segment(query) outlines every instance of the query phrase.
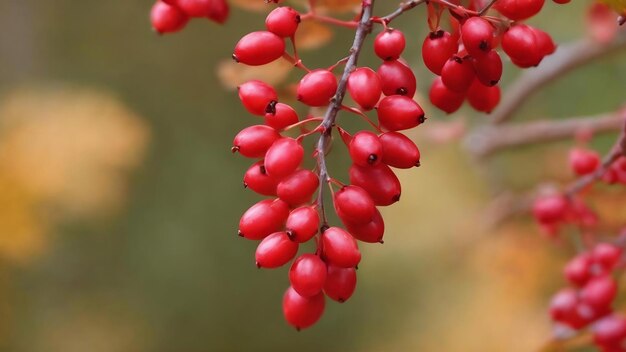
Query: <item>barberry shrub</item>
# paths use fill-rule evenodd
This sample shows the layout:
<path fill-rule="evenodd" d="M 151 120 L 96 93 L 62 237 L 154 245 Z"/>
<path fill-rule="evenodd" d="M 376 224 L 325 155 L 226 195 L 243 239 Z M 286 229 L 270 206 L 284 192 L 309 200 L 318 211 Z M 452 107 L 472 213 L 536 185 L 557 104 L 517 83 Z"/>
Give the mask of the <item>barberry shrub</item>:
<path fill-rule="evenodd" d="M 524 21 L 534 17 L 547 5 L 545 0 L 418 0 L 402 2 L 391 14 L 377 14 L 374 0 L 361 0 L 356 18 L 349 20 L 330 17 L 318 10 L 316 1 L 310 1 L 302 8 L 293 8 L 276 0 L 268 1 L 265 22 L 233 44 L 232 59 L 240 65 L 252 67 L 269 65 L 284 59 L 302 72 L 294 88 L 288 91 L 259 80 L 249 80 L 237 86 L 240 102 L 251 115 L 264 118 L 235 135 L 231 151 L 252 160 L 243 178 L 245 187 L 264 197 L 242 214 L 237 234 L 246 239 L 258 242 L 254 263 L 260 268 L 269 269 L 290 265 L 288 276 L 290 285 L 283 296 L 282 308 L 286 321 L 297 330 L 311 327 L 323 316 L 327 299 L 343 303 L 355 293 L 362 246 L 385 243 L 385 224 L 379 208 L 391 206 L 402 198 L 402 186 L 394 170 L 420 167 L 421 150 L 405 133 L 426 123 L 429 113 L 414 98 L 420 94 L 412 65 L 403 58 L 409 41 L 420 40 L 422 65 L 434 75 L 427 95 L 433 106 L 448 114 L 456 112 L 466 103 L 477 112 L 490 113 L 498 108 L 501 98 L 500 84 L 506 61 L 522 69 L 535 68 L 558 49 L 548 33 Z M 595 344 L 606 351 L 623 351 L 626 347 L 626 318 L 614 311 L 613 303 L 618 291 L 616 276 L 623 267 L 623 239 L 614 242 L 591 239 L 584 250 L 566 265 L 564 275 L 569 286 L 555 294 L 548 311 L 555 324 L 573 331 L 591 330 Z M 581 192 L 597 181 L 626 184 L 626 141 L 624 135 L 605 159 L 582 143 L 570 151 L 569 160 L 573 174 L 581 178 L 565 191 L 542 194 L 536 198 L 530 210 L 543 230 L 554 238 L 565 225 L 579 227 L 586 235 L 599 222 L 598 216 L 585 202 Z M 352 29 L 355 33 L 352 45 L 331 67 L 309 68 L 298 54 L 300 29 L 309 20 Z M 151 20 L 155 31 L 162 34 L 181 31 L 190 19 L 206 18 L 221 24 L 228 19 L 229 7 L 225 0 L 158 0 L 152 9 Z M 393 26 L 395 19 L 420 5 L 429 8 L 423 20 L 430 30 L 425 38 L 416 38 Z M 331 175 L 325 159 L 334 148 L 345 146 L 351 161 L 346 173 Z M 362 129 L 350 132 L 342 124 L 343 115 L 353 115 L 363 120 Z M 377 67 L 358 66 L 359 56 L 368 54 L 379 59 Z M 373 53 L 364 52 L 365 41 L 372 41 Z M 556 4 L 567 4 L 570 0 L 552 0 Z M 331 211 L 339 221 L 329 221 Z M 311 253 L 305 244 L 313 243 Z"/>

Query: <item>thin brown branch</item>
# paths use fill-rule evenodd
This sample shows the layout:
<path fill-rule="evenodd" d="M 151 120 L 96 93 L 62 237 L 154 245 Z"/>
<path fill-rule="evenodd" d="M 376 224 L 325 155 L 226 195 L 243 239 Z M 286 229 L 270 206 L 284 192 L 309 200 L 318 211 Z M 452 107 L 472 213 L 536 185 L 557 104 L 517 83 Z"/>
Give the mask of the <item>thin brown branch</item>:
<path fill-rule="evenodd" d="M 372 25 L 371 20 L 374 3 L 375 0 L 363 0 L 362 5 L 362 13 L 352 46 L 350 50 L 350 55 L 346 63 L 342 76 L 339 81 L 337 90 L 328 108 L 323 121 L 320 126 L 322 127 L 322 133 L 317 144 L 316 151 L 318 163 L 319 179 L 319 184 L 317 204 L 318 204 L 323 226 L 327 226 L 327 220 L 324 208 L 324 190 L 329 179 L 325 157 L 331 138 L 331 133 L 336 121 L 337 115 L 341 108 L 346 93 L 348 77 L 356 67 L 359 55 L 361 51 L 366 37 L 371 31 Z"/>
<path fill-rule="evenodd" d="M 492 114 L 490 119 L 492 123 L 499 124 L 509 120 L 523 103 L 534 93 L 563 75 L 574 69 L 590 62 L 607 56 L 621 50 L 626 49 L 626 31 L 620 31 L 620 33 L 610 44 L 602 44 L 589 38 L 580 40 L 580 41 L 561 46 L 553 55 L 549 56 L 544 59 L 539 67 L 526 71 L 514 84 L 507 88 L 507 92 L 498 108 Z"/>
<path fill-rule="evenodd" d="M 626 157 L 626 122 L 622 121 L 624 127 L 623 128 L 616 142 L 609 153 L 605 156 L 601 165 L 594 173 L 582 177 L 578 179 L 568 187 L 566 189 L 565 193 L 567 197 L 572 197 L 593 183 L 601 179 L 611 167 L 614 162 L 623 157 Z"/>
<path fill-rule="evenodd" d="M 411 1 L 407 1 L 402 3 L 397 10 L 396 10 L 390 14 L 381 18 L 380 19 L 381 22 L 387 24 L 404 13 L 414 8 L 423 3 L 427 2 L 427 0 L 413 0 Z"/>
<path fill-rule="evenodd" d="M 491 0 L 488 4 L 483 7 L 479 12 L 479 16 L 483 16 L 498 0 Z"/>
<path fill-rule="evenodd" d="M 626 108 L 618 112 L 591 116 L 577 117 L 560 120 L 551 120 L 501 125 L 488 125 L 479 127 L 469 133 L 464 140 L 464 145 L 467 151 L 474 157 L 479 159 L 487 157 L 498 151 L 519 146 L 542 142 L 547 142 L 569 138 L 580 132 L 586 132 L 601 133 L 619 131 L 626 119 Z"/>

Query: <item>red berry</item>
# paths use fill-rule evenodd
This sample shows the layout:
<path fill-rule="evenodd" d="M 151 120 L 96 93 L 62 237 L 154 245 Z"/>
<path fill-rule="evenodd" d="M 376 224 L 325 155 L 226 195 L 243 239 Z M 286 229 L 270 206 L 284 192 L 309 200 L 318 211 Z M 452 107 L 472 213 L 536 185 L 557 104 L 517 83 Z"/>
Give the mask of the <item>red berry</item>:
<path fill-rule="evenodd" d="M 518 24 L 513 26 L 507 31 L 504 34 L 502 38 L 502 47 L 506 54 L 510 57 L 514 64 L 524 68 L 536 66 L 540 63 L 544 56 L 543 48 L 539 46 L 535 33 L 531 27 L 523 24 Z"/>
<path fill-rule="evenodd" d="M 299 121 L 297 113 L 292 107 L 286 104 L 281 103 L 277 103 L 274 105 L 270 105 L 267 109 L 271 111 L 265 113 L 265 123 L 273 128 L 277 130 L 282 130 L 287 127 L 296 123 Z"/>
<path fill-rule="evenodd" d="M 273 200 L 269 199 L 258 202 L 246 211 L 240 219 L 239 228 L 239 235 L 248 239 L 257 240 L 263 239 L 269 235 L 282 229 L 289 214 L 289 209 L 287 204 L 280 200 Z"/>
<path fill-rule="evenodd" d="M 375 204 L 367 192 L 358 186 L 350 185 L 344 187 L 334 194 L 334 204 L 337 214 L 341 219 L 342 221 L 357 224 L 366 224 L 372 221 L 376 210 Z"/>
<path fill-rule="evenodd" d="M 324 287 L 327 274 L 327 266 L 317 255 L 311 254 L 304 254 L 296 259 L 292 265 L 289 272 L 289 279 L 292 287 L 300 295 L 304 297 L 309 297 L 314 296 L 320 293 Z"/>
<path fill-rule="evenodd" d="M 268 31 L 257 31 L 245 35 L 237 44 L 234 51 L 233 57 L 236 61 L 247 65 L 254 66 L 264 65 L 276 60 L 282 56 L 285 50 L 285 44 L 282 38 Z"/>
<path fill-rule="evenodd" d="M 378 75 L 378 74 L 368 67 L 361 67 L 363 68 L 358 68 L 350 74 L 347 84 L 347 88 L 348 92 L 354 101 L 361 106 L 362 109 L 367 110 L 373 109 L 379 101 L 382 90 L 382 84 Z"/>
<path fill-rule="evenodd" d="M 416 89 L 416 79 L 414 74 L 410 67 L 398 60 L 389 60 L 382 63 L 377 72 L 380 78 L 383 93 L 388 96 L 393 95 L 403 95 L 411 98 L 415 95 Z"/>
<path fill-rule="evenodd" d="M 263 125 L 255 125 L 245 128 L 234 137 L 232 151 L 237 152 L 246 157 L 253 158 L 263 157 L 273 144 L 280 139 L 280 134 L 271 127 Z"/>
<path fill-rule="evenodd" d="M 276 232 L 264 238 L 258 246 L 255 253 L 256 265 L 260 268 L 277 268 L 283 266 L 295 257 L 297 253 L 299 244 L 290 240 L 286 232 Z"/>
<path fill-rule="evenodd" d="M 602 346 L 606 346 L 621 345 L 626 338 L 626 319 L 622 316 L 614 314 L 603 318 L 594 325 L 592 329 L 595 343 L 596 343 Z"/>
<path fill-rule="evenodd" d="M 383 148 L 382 161 L 386 164 L 393 167 L 405 169 L 411 168 L 420 165 L 420 152 L 417 146 L 407 137 L 401 133 L 397 132 L 387 132 L 380 135 L 379 138 Z"/>
<path fill-rule="evenodd" d="M 589 150 L 580 148 L 576 148 L 570 151 L 569 157 L 569 161 L 570 165 L 574 172 L 578 175 L 584 175 L 592 173 L 597 169 L 601 162 L 599 154 L 594 151 Z"/>
<path fill-rule="evenodd" d="M 267 30 L 281 37 L 293 37 L 295 34 L 301 21 L 300 14 L 292 8 L 288 7 L 278 7 L 271 12 L 267 17 L 265 22 Z"/>
<path fill-rule="evenodd" d="M 486 86 L 493 86 L 497 84 L 500 80 L 502 75 L 503 70 L 503 66 L 501 58 L 497 51 L 493 50 L 485 55 L 478 57 L 474 58 L 473 63 L 474 68 L 476 73 L 476 76 L 481 83 Z"/>
<path fill-rule="evenodd" d="M 275 178 L 268 176 L 262 161 L 258 161 L 251 166 L 246 172 L 244 176 L 244 186 L 250 189 L 259 194 L 269 196 L 276 196 L 276 190 L 278 182 Z"/>
<path fill-rule="evenodd" d="M 278 178 L 282 178 L 291 174 L 298 168 L 302 161 L 304 156 L 304 150 L 301 144 L 296 139 L 290 138 L 281 138 L 274 142 L 265 155 L 265 165 L 267 173 L 271 176 Z"/>
<path fill-rule="evenodd" d="M 310 202 L 312 196 L 318 188 L 319 182 L 318 176 L 310 170 L 303 169 L 295 172 L 283 179 L 277 186 L 277 196 L 293 207 L 301 205 L 301 204 Z"/>
<path fill-rule="evenodd" d="M 568 203 L 566 199 L 559 195 L 555 195 L 551 196 L 547 196 L 536 199 L 533 208 L 533 213 L 538 222 L 543 223 L 552 223 L 564 220 L 564 218 L 568 209 Z"/>
<path fill-rule="evenodd" d="M 246 109 L 251 113 L 255 115 L 262 116 L 266 113 L 272 102 L 276 102 L 278 98 L 275 90 L 269 85 L 261 81 L 253 80 L 245 83 L 239 86 L 238 89 L 239 98 Z"/>
<path fill-rule="evenodd" d="M 517 21 L 529 18 L 535 15 L 540 11 L 544 4 L 544 0 L 500 0 L 495 3 L 494 8 L 502 14 L 512 20 Z"/>
<path fill-rule="evenodd" d="M 462 39 L 465 49 L 472 57 L 479 57 L 490 52 L 493 47 L 495 28 L 489 21 L 481 17 L 471 17 L 464 22 L 461 28 L 461 33 Z"/>
<path fill-rule="evenodd" d="M 378 34 L 374 41 L 374 48 L 376 55 L 380 58 L 384 60 L 391 60 L 398 59 L 402 53 L 405 47 L 406 43 L 404 35 L 401 31 L 394 29 L 388 29 Z"/>
<path fill-rule="evenodd" d="M 375 165 L 381 162 L 383 154 L 383 146 L 377 135 L 370 131 L 360 131 L 354 135 L 349 144 L 349 152 L 352 160 L 355 163 L 362 166 Z"/>
<path fill-rule="evenodd" d="M 166 3 L 162 1 L 157 1 L 153 6 L 150 15 L 151 22 L 154 30 L 161 34 L 176 32 L 184 28 L 188 21 L 188 16 L 177 7 Z"/>
<path fill-rule="evenodd" d="M 425 121 L 425 117 L 424 112 L 420 106 L 411 98 L 404 96 L 393 95 L 383 98 L 379 104 L 377 112 L 380 125 L 389 131 L 393 131 L 409 129 L 417 126 Z"/>
<path fill-rule="evenodd" d="M 553 297 L 550 304 L 549 311 L 551 318 L 556 321 L 567 323 L 572 320 L 577 320 L 577 314 L 576 310 L 578 305 L 578 295 L 575 289 L 570 288 L 566 288 L 561 290 L 556 294 Z"/>
<path fill-rule="evenodd" d="M 472 84 L 476 75 L 471 60 L 468 58 L 465 59 L 455 55 L 447 61 L 442 69 L 441 77 L 442 81 L 447 88 L 453 91 L 460 93 L 466 92 Z"/>
<path fill-rule="evenodd" d="M 361 253 L 360 253 L 355 239 L 349 233 L 342 229 L 337 227 L 330 227 L 323 232 L 321 238 L 323 252 L 325 260 L 329 263 L 336 266 L 344 268 L 348 268 L 357 266 L 361 259 Z"/>
<path fill-rule="evenodd" d="M 284 294 L 282 304 L 284 317 L 289 324 L 298 330 L 307 328 L 315 324 L 321 317 L 324 311 L 325 305 L 324 293 L 320 293 L 312 297 L 304 297 L 300 295 L 290 286 Z"/>
<path fill-rule="evenodd" d="M 590 255 L 586 253 L 584 253 L 575 257 L 567 263 L 564 269 L 564 274 L 568 281 L 574 285 L 579 286 L 579 287 L 585 285 L 591 277 L 590 268 L 591 270 L 592 263 Z"/>
<path fill-rule="evenodd" d="M 468 91 L 467 96 L 468 101 L 473 108 L 478 111 L 489 113 L 499 104 L 501 95 L 499 86 L 486 86 L 477 79 L 476 79 Z"/>
<path fill-rule="evenodd" d="M 617 293 L 617 285 L 613 278 L 607 275 L 592 278 L 580 291 L 580 297 L 582 301 L 592 307 L 596 311 L 605 311 L 609 309 Z"/>
<path fill-rule="evenodd" d="M 363 224 L 355 224 L 348 222 L 344 222 L 348 231 L 358 240 L 369 243 L 382 243 L 385 229 L 384 221 L 380 213 L 377 208 L 372 219 L 370 222 Z"/>
<path fill-rule="evenodd" d="M 462 105 L 465 99 L 466 95 L 465 93 L 461 93 L 455 92 L 451 90 L 443 84 L 441 77 L 437 77 L 433 82 L 429 94 L 429 98 L 432 104 L 441 110 L 449 114 L 450 114 L 458 110 Z"/>
<path fill-rule="evenodd" d="M 187 16 L 192 17 L 206 17 L 210 13 L 212 5 L 212 0 L 176 0 L 175 2 L 177 7 L 184 12 Z"/>
<path fill-rule="evenodd" d="M 320 224 L 319 215 L 313 206 L 305 206 L 303 207 L 297 208 L 292 211 L 287 219 L 286 226 L 287 232 L 291 239 L 296 242 L 301 243 L 307 242 L 317 234 Z"/>
<path fill-rule="evenodd" d="M 227 0 L 210 0 L 212 5 L 207 16 L 207 18 L 219 24 L 225 23 L 228 18 L 230 10 Z"/>
<path fill-rule="evenodd" d="M 441 71 L 444 65 L 458 50 L 458 44 L 452 36 L 447 32 L 440 30 L 435 32 L 431 32 L 424 41 L 422 47 L 422 57 L 425 65 L 430 71 L 437 75 L 441 75 Z"/>
<path fill-rule="evenodd" d="M 374 166 L 370 166 L 364 167 L 353 164 L 349 171 L 351 184 L 361 187 L 369 194 L 374 202 L 378 206 L 387 206 L 396 202 L 400 199 L 401 191 L 401 186 L 397 177 L 387 165 L 381 164 Z"/>
<path fill-rule="evenodd" d="M 324 287 L 324 293 L 330 298 L 341 303 L 345 302 L 351 297 L 355 290 L 356 286 L 357 277 L 355 268 L 343 268 L 331 265 L 328 265 L 328 270 L 326 280 Z"/>
<path fill-rule="evenodd" d="M 318 69 L 307 73 L 301 80 L 297 88 L 297 99 L 303 103 L 310 106 L 316 107 L 328 105 L 331 98 L 335 95 L 337 88 L 337 79 L 330 71 L 323 69 Z"/>
<path fill-rule="evenodd" d="M 593 260 L 607 270 L 611 270 L 616 267 L 621 259 L 622 253 L 622 249 L 612 244 L 606 243 L 600 243 L 592 250 L 592 254 Z"/>
<path fill-rule="evenodd" d="M 552 55 L 556 50 L 556 45 L 549 34 L 537 28 L 530 27 L 534 33 L 539 47 L 543 56 Z"/>

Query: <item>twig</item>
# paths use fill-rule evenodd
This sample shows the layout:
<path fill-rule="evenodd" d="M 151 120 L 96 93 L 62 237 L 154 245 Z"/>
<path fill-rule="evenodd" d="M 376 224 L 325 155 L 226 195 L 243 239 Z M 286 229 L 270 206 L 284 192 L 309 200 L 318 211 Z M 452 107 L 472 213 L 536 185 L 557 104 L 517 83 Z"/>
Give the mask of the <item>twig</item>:
<path fill-rule="evenodd" d="M 403 13 L 416 7 L 421 4 L 426 2 L 428 0 L 415 0 L 411 1 L 408 1 L 401 4 L 399 8 L 390 14 L 379 19 L 381 23 L 387 24 L 394 20 L 396 18 L 403 14 Z"/>
<path fill-rule="evenodd" d="M 322 226 L 327 226 L 327 219 L 324 208 L 324 189 L 329 179 L 325 158 L 325 154 L 328 148 L 331 137 L 331 133 L 336 121 L 337 114 L 341 109 L 344 97 L 346 93 L 348 77 L 356 67 L 359 55 L 363 46 L 366 36 L 371 32 L 372 24 L 370 20 L 372 16 L 372 12 L 375 0 L 363 0 L 362 5 L 362 13 L 352 46 L 350 50 L 350 55 L 347 61 L 335 95 L 328 108 L 323 121 L 320 126 L 322 127 L 322 132 L 317 144 L 316 151 L 318 163 L 319 181 L 319 185 L 317 202 L 322 220 Z"/>
<path fill-rule="evenodd" d="M 492 114 L 490 119 L 492 123 L 499 124 L 509 120 L 517 110 L 532 94 L 536 92 L 542 87 L 549 84 L 559 77 L 572 70 L 578 67 L 626 48 L 626 31 L 622 31 L 610 44 L 602 44 L 590 39 L 583 39 L 577 42 L 561 46 L 553 55 L 546 57 L 538 68 L 532 69 L 527 71 L 511 86 L 507 88 L 507 92 L 498 108 Z"/>
<path fill-rule="evenodd" d="M 571 118 L 560 120 L 549 120 L 514 124 L 481 126 L 470 132 L 464 139 L 464 147 L 472 156 L 479 159 L 487 157 L 501 150 L 518 146 L 540 142 L 545 142 L 568 138 L 582 131 L 597 133 L 612 132 L 620 129 L 626 119 L 626 108 L 616 113 Z"/>
<path fill-rule="evenodd" d="M 491 0 L 488 4 L 483 7 L 479 12 L 479 16 L 483 16 L 498 0 Z"/>

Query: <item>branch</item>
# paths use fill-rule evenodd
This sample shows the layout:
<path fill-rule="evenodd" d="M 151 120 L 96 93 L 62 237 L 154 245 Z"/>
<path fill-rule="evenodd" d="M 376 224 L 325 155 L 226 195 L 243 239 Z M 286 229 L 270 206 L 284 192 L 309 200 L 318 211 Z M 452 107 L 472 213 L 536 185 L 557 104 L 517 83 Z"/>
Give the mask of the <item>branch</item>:
<path fill-rule="evenodd" d="M 328 173 L 326 164 L 325 155 L 330 143 L 332 128 L 334 127 L 337 115 L 341 109 L 344 97 L 346 93 L 348 79 L 351 73 L 356 67 L 359 55 L 361 51 L 366 37 L 371 32 L 372 24 L 370 21 L 375 0 L 363 0 L 362 5 L 362 13 L 350 51 L 350 55 L 347 61 L 335 95 L 328 108 L 323 121 L 320 126 L 322 127 L 322 133 L 318 141 L 316 149 L 316 153 L 318 161 L 319 177 L 319 184 L 317 204 L 318 204 L 322 220 L 322 226 L 327 226 L 327 220 L 324 208 L 324 188 L 330 179 Z"/>
<path fill-rule="evenodd" d="M 622 157 L 626 157 L 626 122 L 622 121 L 624 126 L 619 137 L 609 153 L 605 156 L 601 165 L 594 173 L 581 177 L 568 187 L 566 188 L 565 195 L 570 198 L 577 194 L 588 186 L 602 178 L 610 168 L 612 164 Z"/>
<path fill-rule="evenodd" d="M 562 46 L 552 55 L 543 60 L 542 64 L 537 68 L 526 71 L 513 85 L 507 88 L 507 93 L 504 97 L 500 105 L 493 113 L 490 119 L 492 123 L 499 124 L 509 120 L 517 110 L 531 95 L 561 76 L 578 67 L 616 52 L 622 49 L 626 48 L 626 31 L 621 31 L 612 43 L 606 44 L 601 44 L 588 38 Z"/>
<path fill-rule="evenodd" d="M 415 0 L 411 1 L 408 1 L 401 4 L 399 8 L 390 14 L 379 19 L 382 23 L 387 24 L 391 22 L 393 20 L 403 14 L 403 13 L 412 9 L 423 3 L 427 2 L 427 0 Z"/>
<path fill-rule="evenodd" d="M 469 133 L 464 140 L 464 147 L 474 158 L 485 158 L 500 150 L 528 144 L 551 141 L 568 138 L 582 131 L 597 133 L 613 132 L 620 129 L 626 119 L 626 108 L 618 112 L 591 116 L 577 117 L 560 120 L 551 120 L 505 125 L 485 126 L 479 127 Z"/>

